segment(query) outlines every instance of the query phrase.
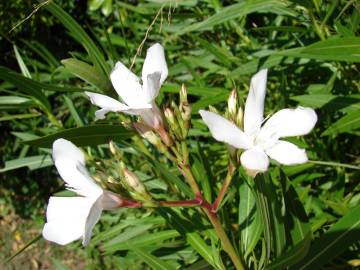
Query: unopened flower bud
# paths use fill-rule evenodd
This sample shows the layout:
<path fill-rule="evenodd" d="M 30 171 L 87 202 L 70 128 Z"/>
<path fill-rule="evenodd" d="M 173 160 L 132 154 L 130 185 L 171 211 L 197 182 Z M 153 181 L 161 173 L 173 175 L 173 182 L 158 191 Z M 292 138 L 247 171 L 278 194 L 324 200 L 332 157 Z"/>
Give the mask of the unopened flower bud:
<path fill-rule="evenodd" d="M 187 93 L 187 89 L 183 83 L 180 90 L 180 104 L 184 103 L 188 104 Z"/>
<path fill-rule="evenodd" d="M 187 95 L 187 89 L 184 84 L 183 84 L 180 91 L 180 102 L 179 109 L 181 114 L 183 137 L 186 138 L 188 131 L 190 127 L 191 113 L 191 107 L 188 102 Z"/>
<path fill-rule="evenodd" d="M 124 178 L 128 186 L 132 188 L 135 191 L 139 193 L 143 193 L 147 191 L 146 190 L 144 186 L 137 176 L 132 172 L 126 168 L 124 170 Z"/>
<path fill-rule="evenodd" d="M 124 171 L 124 180 L 126 181 L 126 185 L 136 193 L 132 195 L 134 196 L 132 197 L 146 199 L 151 199 L 151 197 L 143 184 L 135 174 L 129 170 L 125 168 Z"/>
<path fill-rule="evenodd" d="M 233 89 L 228 99 L 228 110 L 230 118 L 234 119 L 236 115 L 237 111 L 237 93 L 235 89 Z"/>
<path fill-rule="evenodd" d="M 239 107 L 236 118 L 236 125 L 242 129 L 243 129 L 243 111 L 242 107 Z"/>
<path fill-rule="evenodd" d="M 173 112 L 170 108 L 165 108 L 164 113 L 166 119 L 171 128 L 176 126 L 177 125 L 174 113 Z"/>
<path fill-rule="evenodd" d="M 141 123 L 134 123 L 133 125 L 134 127 L 142 137 L 148 141 L 153 145 L 158 148 L 159 151 L 162 152 L 167 151 L 166 147 L 162 142 L 162 141 L 159 136 L 158 136 L 147 126 Z M 164 132 L 161 128 L 161 130 L 157 131 L 162 134 Z"/>

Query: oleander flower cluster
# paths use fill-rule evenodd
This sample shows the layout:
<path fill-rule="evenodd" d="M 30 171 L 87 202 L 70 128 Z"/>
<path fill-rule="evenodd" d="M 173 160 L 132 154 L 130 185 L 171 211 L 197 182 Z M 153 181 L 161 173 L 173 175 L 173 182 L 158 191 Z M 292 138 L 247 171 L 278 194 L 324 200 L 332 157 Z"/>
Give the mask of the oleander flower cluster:
<path fill-rule="evenodd" d="M 264 119 L 264 105 L 266 92 L 267 70 L 261 70 L 252 77 L 243 113 L 236 108 L 236 94 L 232 93 L 229 100 L 228 116 L 223 116 L 217 113 L 200 109 L 199 113 L 214 139 L 229 145 L 230 152 L 240 148 L 241 153 L 239 166 L 243 166 L 249 175 L 253 176 L 267 171 L 270 163 L 270 159 L 284 165 L 304 164 L 308 160 L 305 150 L 283 139 L 287 137 L 306 135 L 315 127 L 317 116 L 313 109 L 301 107 L 283 109 Z M 179 161 L 179 154 L 188 155 L 184 148 L 176 149 L 185 143 L 191 122 L 191 111 L 185 86 L 180 89 L 180 106 L 172 105 L 161 110 L 155 102 L 162 85 L 168 76 L 168 69 L 163 48 L 159 43 L 148 48 L 142 69 L 141 77 L 137 76 L 121 62 L 117 62 L 110 75 L 110 79 L 115 90 L 121 100 L 93 92 L 85 92 L 92 103 L 100 108 L 95 114 L 95 120 L 105 119 L 108 113 L 123 113 L 127 115 L 138 117 L 138 121 L 133 120 L 132 127 L 145 139 L 172 162 L 178 162 L 185 176 L 187 167 L 182 163 L 189 160 Z M 103 182 L 90 174 L 86 167 L 86 155 L 71 142 L 65 139 L 58 139 L 53 144 L 53 160 L 59 174 L 64 181 L 67 189 L 74 192 L 77 196 L 69 197 L 50 196 L 46 214 L 46 223 L 43 229 L 43 235 L 45 239 L 63 245 L 68 244 L 76 240 L 81 239 L 84 246 L 89 243 L 93 228 L 99 220 L 103 210 L 115 210 L 119 208 L 137 208 L 146 205 L 156 205 L 144 186 L 134 173 L 124 167 L 119 176 L 125 179 L 125 187 L 133 193 L 137 193 L 142 196 L 125 197 L 121 194 L 107 189 Z M 115 153 L 114 146 L 110 143 L 110 150 Z"/>

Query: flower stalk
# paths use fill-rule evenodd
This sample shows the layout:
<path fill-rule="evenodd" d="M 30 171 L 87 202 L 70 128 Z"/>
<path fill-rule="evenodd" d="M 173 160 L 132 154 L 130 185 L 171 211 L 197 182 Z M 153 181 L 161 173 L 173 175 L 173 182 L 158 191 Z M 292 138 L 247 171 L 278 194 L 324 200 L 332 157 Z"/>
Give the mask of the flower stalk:
<path fill-rule="evenodd" d="M 227 174 L 223 184 L 219 193 L 217 197 L 212 206 L 214 212 L 217 212 L 219 208 L 228 189 L 232 181 L 232 179 L 236 169 L 233 163 L 231 161 L 228 166 Z"/>

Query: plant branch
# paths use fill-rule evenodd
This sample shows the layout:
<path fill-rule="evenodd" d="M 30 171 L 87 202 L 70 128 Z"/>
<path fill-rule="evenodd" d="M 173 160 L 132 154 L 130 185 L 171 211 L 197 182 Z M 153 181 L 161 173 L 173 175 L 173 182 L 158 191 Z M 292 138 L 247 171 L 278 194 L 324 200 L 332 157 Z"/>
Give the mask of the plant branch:
<path fill-rule="evenodd" d="M 245 269 L 239 257 L 232 244 L 223 228 L 221 223 L 216 213 L 212 210 L 212 206 L 210 204 L 207 206 L 203 206 L 203 208 L 214 228 L 218 236 L 222 243 L 223 248 L 227 253 L 230 257 L 237 270 L 243 270 Z"/>
<path fill-rule="evenodd" d="M 217 212 L 226 193 L 232 181 L 233 176 L 236 169 L 233 163 L 231 161 L 228 166 L 227 174 L 220 191 L 217 197 L 212 206 L 213 211 L 216 212 Z"/>

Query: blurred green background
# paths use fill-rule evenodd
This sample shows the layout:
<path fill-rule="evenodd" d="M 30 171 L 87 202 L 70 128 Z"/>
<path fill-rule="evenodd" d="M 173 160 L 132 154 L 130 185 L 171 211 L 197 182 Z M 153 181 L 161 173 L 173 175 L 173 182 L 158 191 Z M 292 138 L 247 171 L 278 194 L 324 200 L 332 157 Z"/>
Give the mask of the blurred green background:
<path fill-rule="evenodd" d="M 360 2 L 355 0 L 269 1 L 262 0 L 246 1 L 193 0 L 175 1 L 150 0 L 140 1 L 94 0 L 89 1 L 61 0 L 55 2 L 83 28 L 104 58 L 106 66 L 96 66 L 81 33 L 68 19 L 47 8 L 47 4 L 31 1 L 0 1 L 0 124 L 2 136 L 0 142 L 1 169 L 0 178 L 0 259 L 2 263 L 38 235 L 44 221 L 44 211 L 49 195 L 63 188 L 49 157 L 49 149 L 29 145 L 22 142 L 69 128 L 79 127 L 93 123 L 95 109 L 81 91 L 89 90 L 111 92 L 107 74 L 116 61 L 120 60 L 129 66 L 146 34 L 144 48 L 136 59 L 134 70 L 139 73 L 146 49 L 157 41 L 164 45 L 170 73 L 158 100 L 162 107 L 171 103 L 183 82 L 189 89 L 189 98 L 193 106 L 193 127 L 190 131 L 190 143 L 193 154 L 199 154 L 196 145 L 200 145 L 207 155 L 211 188 L 210 194 L 215 195 L 216 181 L 222 179 L 223 171 L 227 159 L 225 149 L 208 137 L 207 129 L 198 118 L 197 110 L 212 105 L 221 111 L 225 108 L 228 95 L 234 87 L 244 102 L 251 77 L 260 68 L 269 68 L 268 90 L 265 109 L 267 115 L 285 107 L 308 106 L 315 108 L 319 118 L 315 131 L 304 138 L 292 140 L 298 145 L 306 148 L 310 159 L 315 161 L 305 165 L 285 168 L 285 172 L 295 186 L 309 218 L 314 239 L 320 235 L 334 223 L 359 204 L 360 126 L 360 82 L 359 77 L 360 47 L 359 38 Z M 104 255 L 97 243 L 92 249 L 79 249 L 77 244 L 66 247 L 59 247 L 41 240 L 3 267 L 7 269 L 143 269 L 144 265 L 135 257 L 123 250 Z M 359 243 L 356 233 L 354 242 L 338 251 L 331 260 L 324 262 L 324 269 L 354 269 L 359 263 Z M 193 263 L 199 260 L 195 252 L 187 251 L 171 258 L 179 263 L 173 265 L 180 269 L 209 269 Z M 41 89 L 41 96 L 31 96 L 30 84 L 17 85 L 17 77 L 6 77 L 10 69 L 30 79 L 53 87 Z M 73 58 L 95 66 L 99 80 L 92 81 L 75 61 L 75 67 L 60 60 Z M 137 170 L 151 172 L 141 157 L 125 153 L 123 158 Z M 118 222 L 117 216 L 108 215 L 99 226 L 103 232 Z M 237 205 L 236 184 L 227 199 Z M 110 158 L 105 148 L 98 148 L 97 158 Z M 116 123 L 120 119 L 113 115 L 108 122 Z M 72 87 L 77 89 L 60 90 L 55 87 Z M 120 144 L 123 150 L 129 146 Z M 132 217 L 139 215 L 131 212 Z"/>

